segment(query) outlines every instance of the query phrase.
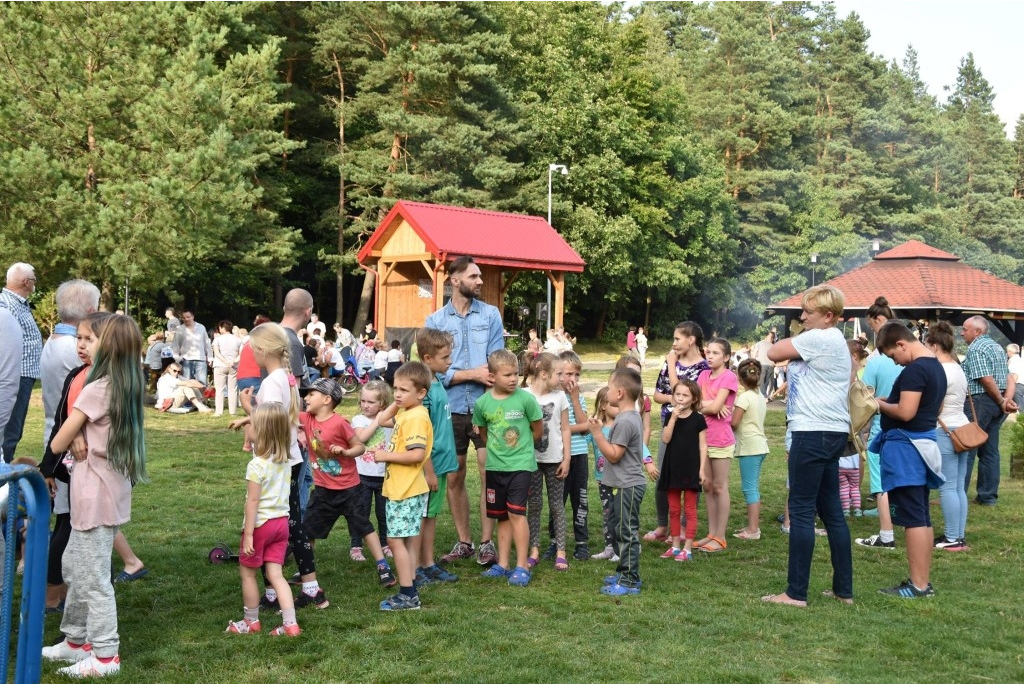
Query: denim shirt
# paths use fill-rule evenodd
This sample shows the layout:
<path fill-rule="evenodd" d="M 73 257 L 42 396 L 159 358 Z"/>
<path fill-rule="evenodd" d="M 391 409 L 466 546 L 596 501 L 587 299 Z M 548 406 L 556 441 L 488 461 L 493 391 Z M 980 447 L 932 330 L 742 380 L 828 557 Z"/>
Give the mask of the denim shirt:
<path fill-rule="evenodd" d="M 474 298 L 465 317 L 458 313 L 450 302 L 426 319 L 425 326 L 449 332 L 453 338 L 452 364 L 442 381 L 448 393 L 451 414 L 467 414 L 472 412 L 475 402 L 486 389 L 484 385 L 474 382 L 451 384 L 456 372 L 477 368 L 486 365 L 488 356 L 493 352 L 504 347 L 504 331 L 500 313 L 497 308 Z"/>

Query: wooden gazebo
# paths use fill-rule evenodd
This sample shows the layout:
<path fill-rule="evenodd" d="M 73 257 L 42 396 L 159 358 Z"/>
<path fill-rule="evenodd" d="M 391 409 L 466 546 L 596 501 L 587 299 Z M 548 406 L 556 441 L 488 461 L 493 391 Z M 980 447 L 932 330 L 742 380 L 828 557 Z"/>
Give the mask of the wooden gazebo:
<path fill-rule="evenodd" d="M 481 299 L 503 310 L 506 290 L 522 271 L 542 271 L 550 281 L 554 292 L 553 319 L 555 327 L 563 326 L 565 272 L 583 272 L 585 262 L 545 219 L 531 216 L 399 200 L 359 252 L 357 258 L 361 267 L 375 274 L 375 323 L 379 332 L 388 338 L 403 338 L 406 332 L 421 327 L 427 316 L 445 304 L 448 264 L 461 255 L 472 256 L 481 269 L 484 282 Z"/>
<path fill-rule="evenodd" d="M 986 318 L 1012 342 L 1024 345 L 1024 288 L 963 263 L 957 256 L 929 246 L 917 240 L 912 240 L 875 256 L 872 261 L 825 282 L 842 290 L 846 299 L 844 318 L 851 319 L 866 316 L 867 310 L 879 295 L 885 296 L 897 316 L 906 319 L 931 321 L 946 320 L 955 325 L 961 325 L 969 316 L 980 315 Z M 792 320 L 800 318 L 802 292 L 772 305 L 765 311 L 768 316 L 780 314 L 785 315 L 787 331 Z"/>

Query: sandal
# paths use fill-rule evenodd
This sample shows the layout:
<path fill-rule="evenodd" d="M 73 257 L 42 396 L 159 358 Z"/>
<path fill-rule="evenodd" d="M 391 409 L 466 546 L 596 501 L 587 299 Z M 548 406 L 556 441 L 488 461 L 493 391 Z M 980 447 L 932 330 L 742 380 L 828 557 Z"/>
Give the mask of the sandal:
<path fill-rule="evenodd" d="M 747 540 L 760 540 L 761 536 L 761 532 L 759 529 L 755 534 L 748 533 L 746 529 L 740 529 L 734 533 L 733 537 L 740 539 Z"/>
<path fill-rule="evenodd" d="M 667 540 L 669 536 L 665 533 L 658 533 L 657 530 L 652 530 L 643 535 L 642 539 L 646 541 L 663 541 Z"/>
<path fill-rule="evenodd" d="M 708 536 L 708 542 L 703 546 L 698 549 L 706 553 L 716 553 L 724 551 L 727 547 L 727 543 L 724 539 L 713 536 Z M 718 544 L 717 548 L 709 547 L 713 543 Z"/>
<path fill-rule="evenodd" d="M 562 556 L 559 556 L 555 558 L 554 567 L 556 571 L 567 571 L 569 568 L 566 558 Z"/>
<path fill-rule="evenodd" d="M 527 568 L 530 569 L 534 568 L 538 563 L 538 559 L 534 557 L 528 557 L 527 562 Z"/>

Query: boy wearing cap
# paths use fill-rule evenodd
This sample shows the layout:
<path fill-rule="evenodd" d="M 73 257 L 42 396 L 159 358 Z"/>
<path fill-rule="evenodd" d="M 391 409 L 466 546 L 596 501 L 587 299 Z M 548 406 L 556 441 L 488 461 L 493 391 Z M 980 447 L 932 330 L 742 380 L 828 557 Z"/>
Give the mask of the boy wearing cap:
<path fill-rule="evenodd" d="M 304 529 L 311 545 L 316 540 L 326 538 L 339 517 L 344 516 L 351 531 L 361 537 L 376 562 L 380 583 L 385 587 L 393 586 L 397 581 L 385 557 L 377 534 L 367 515 L 359 504 L 359 478 L 355 458 L 361 455 L 365 448 L 346 419 L 334 412 L 343 397 L 342 387 L 334 379 L 321 378 L 314 382 L 305 398 L 306 411 L 299 414 L 299 420 L 306 437 L 314 486 L 303 521 Z"/>

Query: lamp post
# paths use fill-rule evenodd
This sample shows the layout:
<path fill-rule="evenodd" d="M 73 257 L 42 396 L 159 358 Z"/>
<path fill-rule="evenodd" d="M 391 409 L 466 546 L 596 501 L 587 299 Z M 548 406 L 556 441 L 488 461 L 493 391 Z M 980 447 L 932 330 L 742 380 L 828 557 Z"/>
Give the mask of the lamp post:
<path fill-rule="evenodd" d="M 811 253 L 810 259 L 812 266 L 812 287 L 815 286 L 816 274 L 816 265 L 818 258 L 818 253 Z"/>
<path fill-rule="evenodd" d="M 547 222 L 550 226 L 552 223 L 552 176 L 554 171 L 559 171 L 564 176 L 568 175 L 569 171 L 565 165 L 550 163 L 548 169 Z M 547 278 L 547 295 L 546 299 L 547 309 L 547 316 L 545 334 L 551 329 L 551 283 L 550 278 Z"/>

